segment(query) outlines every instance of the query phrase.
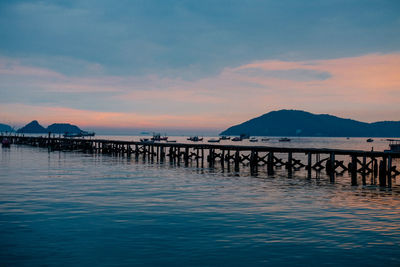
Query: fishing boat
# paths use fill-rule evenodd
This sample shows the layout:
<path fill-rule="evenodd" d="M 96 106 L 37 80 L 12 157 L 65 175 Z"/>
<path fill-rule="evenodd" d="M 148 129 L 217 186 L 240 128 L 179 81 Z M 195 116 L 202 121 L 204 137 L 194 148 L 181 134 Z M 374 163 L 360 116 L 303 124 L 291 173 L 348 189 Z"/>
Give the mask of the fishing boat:
<path fill-rule="evenodd" d="M 67 132 L 63 134 L 63 137 L 66 138 L 73 138 L 82 137 L 82 134 L 80 133 L 71 133 Z"/>
<path fill-rule="evenodd" d="M 5 148 L 9 148 L 11 144 L 9 140 L 6 138 L 4 138 L 1 143 L 2 143 L 2 147 Z"/>
<path fill-rule="evenodd" d="M 189 137 L 187 140 L 195 142 L 202 141 L 203 141 L 203 140 L 202 136 L 200 139 L 198 136 L 191 136 L 193 137 Z"/>
<path fill-rule="evenodd" d="M 279 142 L 290 142 L 291 140 L 291 139 L 284 137 L 286 138 L 281 138 L 280 137 Z"/>
<path fill-rule="evenodd" d="M 225 136 L 221 136 L 220 140 L 230 140 L 231 138 L 232 137 Z"/>
<path fill-rule="evenodd" d="M 62 135 L 66 138 L 86 137 L 91 137 L 95 136 L 95 133 L 93 132 L 82 131 L 78 133 L 71 133 L 67 132 Z"/>
<path fill-rule="evenodd" d="M 387 139 L 388 142 L 389 140 L 389 148 L 390 148 L 389 150 L 385 150 L 386 153 L 386 151 L 389 152 L 400 152 L 400 140 L 398 139 Z"/>
<path fill-rule="evenodd" d="M 81 131 L 82 136 L 84 137 L 88 136 L 86 137 L 91 137 L 95 136 L 95 133 L 93 132 Z"/>
<path fill-rule="evenodd" d="M 261 141 L 266 142 L 270 140 L 269 138 L 262 138 Z"/>
<path fill-rule="evenodd" d="M 235 137 L 230 140 L 234 142 L 242 141 L 242 138 L 240 137 Z"/>
<path fill-rule="evenodd" d="M 211 143 L 219 143 L 220 141 L 220 139 L 209 139 L 208 142 Z"/>
<path fill-rule="evenodd" d="M 167 141 L 168 139 L 168 137 L 166 136 L 160 136 L 162 135 L 158 133 L 158 134 L 153 133 L 153 138 L 152 136 L 151 140 L 156 141 Z"/>
<path fill-rule="evenodd" d="M 370 142 L 369 143 L 374 141 L 374 140 L 370 138 L 366 140 L 366 142 Z"/>
<path fill-rule="evenodd" d="M 252 142 L 258 142 L 258 139 L 254 138 L 250 138 L 249 141 Z"/>
<path fill-rule="evenodd" d="M 152 140 L 148 138 L 142 138 L 141 137 L 140 142 L 147 143 L 154 143 L 154 140 Z"/>

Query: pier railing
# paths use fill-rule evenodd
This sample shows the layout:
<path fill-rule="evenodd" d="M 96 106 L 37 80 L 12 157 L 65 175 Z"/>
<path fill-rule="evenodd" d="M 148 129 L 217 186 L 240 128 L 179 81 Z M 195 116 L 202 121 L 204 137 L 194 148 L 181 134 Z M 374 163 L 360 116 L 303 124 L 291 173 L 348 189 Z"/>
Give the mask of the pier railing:
<path fill-rule="evenodd" d="M 320 171 L 325 170 L 331 180 L 335 180 L 335 174 L 349 171 L 352 185 L 357 185 L 357 177 L 360 173 L 364 184 L 366 175 L 371 175 L 379 180 L 380 187 L 392 187 L 392 179 L 400 174 L 394 163 L 400 156 L 400 152 L 380 151 L 371 151 L 321 148 L 299 148 L 256 146 L 205 144 L 196 143 L 190 144 L 180 143 L 146 142 L 74 138 L 40 137 L 13 135 L 0 135 L 0 139 L 7 138 L 12 144 L 16 144 L 45 147 L 53 151 L 82 151 L 92 153 L 113 154 L 141 157 L 160 162 L 168 161 L 188 166 L 190 162 L 195 162 L 198 167 L 215 167 L 217 163 L 223 168 L 232 168 L 238 173 L 243 165 L 249 165 L 251 174 L 257 173 L 259 168 L 266 166 L 267 174 L 273 174 L 276 167 L 285 167 L 289 172 L 304 168 L 311 178 L 311 170 Z"/>

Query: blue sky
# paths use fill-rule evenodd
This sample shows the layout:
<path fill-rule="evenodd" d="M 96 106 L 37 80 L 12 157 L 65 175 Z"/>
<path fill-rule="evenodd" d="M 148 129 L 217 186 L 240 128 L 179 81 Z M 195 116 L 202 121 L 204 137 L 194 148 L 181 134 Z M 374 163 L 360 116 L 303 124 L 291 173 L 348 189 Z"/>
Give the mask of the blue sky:
<path fill-rule="evenodd" d="M 240 68 L 255 62 L 301 62 L 306 65 L 328 60 L 351 58 L 355 60 L 370 56 L 392 58 L 398 55 L 400 48 L 400 1 L 353 1 L 256 1 L 102 1 L 0 1 L 0 51 L 1 65 L 4 71 L 0 73 L 2 97 L 0 102 L 7 105 L 0 109 L 0 120 L 20 122 L 30 119 L 11 115 L 13 108 L 22 107 L 43 118 L 46 122 L 50 120 L 40 108 L 61 108 L 84 112 L 107 112 L 120 114 L 118 125 L 126 127 L 135 124 L 135 120 L 123 122 L 123 117 L 138 116 L 140 124 L 146 116 L 169 116 L 174 123 L 164 123 L 163 127 L 174 127 L 182 118 L 180 126 L 194 127 L 186 122 L 202 114 L 209 119 L 218 116 L 236 117 L 238 122 L 280 107 L 305 109 L 316 113 L 329 113 L 363 120 L 396 119 L 390 115 L 399 110 L 390 104 L 385 112 L 379 111 L 378 115 L 371 117 L 368 109 L 377 107 L 379 103 L 348 103 L 335 109 L 333 105 L 325 108 L 317 102 L 327 101 L 324 97 L 314 100 L 321 92 L 316 89 L 312 101 L 299 103 L 295 100 L 268 102 L 276 94 L 291 94 L 282 88 L 248 80 L 231 95 L 232 84 L 221 82 L 221 76 L 232 70 L 240 70 L 239 74 L 253 76 L 263 70 Z M 336 78 L 326 69 L 289 68 L 284 70 L 271 69 L 261 75 L 266 79 L 273 79 L 305 81 Z M 178 101 L 158 99 L 152 101 L 137 97 L 136 91 L 146 92 L 150 95 L 187 94 L 187 102 L 183 98 Z M 234 122 L 231 118 L 225 123 L 220 120 L 210 123 L 201 123 L 201 127 L 218 128 L 227 126 Z M 247 93 L 252 90 L 267 101 L 264 106 L 259 102 L 253 106 Z M 226 104 L 220 99 L 216 105 L 210 101 L 216 94 L 225 94 Z M 133 106 L 120 100 L 129 95 L 136 95 L 132 99 Z M 246 97 L 244 105 L 236 107 L 227 103 L 237 102 Z M 222 83 L 217 89 L 211 86 L 213 78 L 217 84 Z M 205 100 L 200 103 L 190 100 L 197 97 Z M 105 121 L 104 125 L 118 126 L 111 121 Z M 360 88 L 345 88 L 359 92 Z M 157 120 L 152 125 L 156 128 Z M 393 98 L 393 87 L 390 92 Z"/>

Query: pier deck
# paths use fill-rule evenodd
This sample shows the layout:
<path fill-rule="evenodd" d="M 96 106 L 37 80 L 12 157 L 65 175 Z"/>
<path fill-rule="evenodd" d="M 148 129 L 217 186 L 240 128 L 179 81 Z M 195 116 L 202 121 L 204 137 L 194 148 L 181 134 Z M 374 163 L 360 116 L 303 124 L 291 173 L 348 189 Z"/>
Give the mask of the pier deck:
<path fill-rule="evenodd" d="M 137 157 L 141 156 L 150 160 L 161 162 L 167 161 L 188 166 L 190 162 L 196 162 L 198 167 L 202 167 L 206 164 L 210 167 L 215 167 L 217 163 L 223 168 L 232 166 L 237 173 L 242 165 L 249 165 L 251 174 L 255 174 L 261 167 L 266 166 L 268 174 L 273 174 L 276 167 L 285 167 L 289 172 L 303 168 L 307 170 L 310 178 L 312 170 L 319 171 L 325 170 L 333 182 L 336 174 L 348 171 L 351 176 L 351 185 L 357 185 L 357 175 L 361 174 L 364 185 L 366 174 L 378 179 L 380 187 L 391 187 L 393 178 L 400 174 L 395 163 L 400 156 L 400 152 L 374 151 L 316 148 L 299 148 L 256 146 L 230 145 L 194 143 L 193 144 L 156 142 L 145 142 L 75 138 L 43 137 L 38 137 L 15 135 L 0 135 L 0 139 L 7 138 L 14 144 L 27 145 L 47 148 L 53 151 L 82 151 L 92 153 L 133 156 Z"/>

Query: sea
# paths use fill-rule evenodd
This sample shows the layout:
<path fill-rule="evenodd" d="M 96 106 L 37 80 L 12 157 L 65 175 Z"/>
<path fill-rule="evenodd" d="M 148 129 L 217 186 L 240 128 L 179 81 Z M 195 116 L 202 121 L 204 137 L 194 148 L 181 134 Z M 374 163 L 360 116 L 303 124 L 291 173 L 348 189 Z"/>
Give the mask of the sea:
<path fill-rule="evenodd" d="M 186 167 L 167 162 L 162 163 L 141 158 L 74 152 L 49 151 L 45 148 L 13 145 L 9 148 L 0 148 L 0 266 L 291 266 L 400 266 L 400 176 L 393 179 L 393 188 L 379 188 L 372 177 L 358 177 L 358 184 L 352 187 L 348 172 L 340 172 L 333 181 L 324 171 L 313 171 L 310 178 L 303 169 L 290 172 L 284 168 L 276 168 L 274 174 L 268 174 L 261 165 L 257 174 L 251 175 L 246 165 L 238 172 L 217 166 L 200 168 L 193 162 Z M 337 148 L 382 151 L 389 148 L 386 139 L 374 138 L 374 142 L 368 144 L 365 138 L 319 138 L 293 137 L 290 143 L 279 142 L 279 137 L 270 137 L 267 141 L 252 143 L 246 141 L 234 143 L 241 145 Z M 99 139 L 138 141 L 140 136 L 98 136 Z M 178 142 L 189 142 L 185 136 L 169 137 Z M 231 144 L 231 140 L 220 143 Z M 204 137 L 204 142 L 212 137 Z M 397 160 L 394 165 L 400 166 Z"/>

